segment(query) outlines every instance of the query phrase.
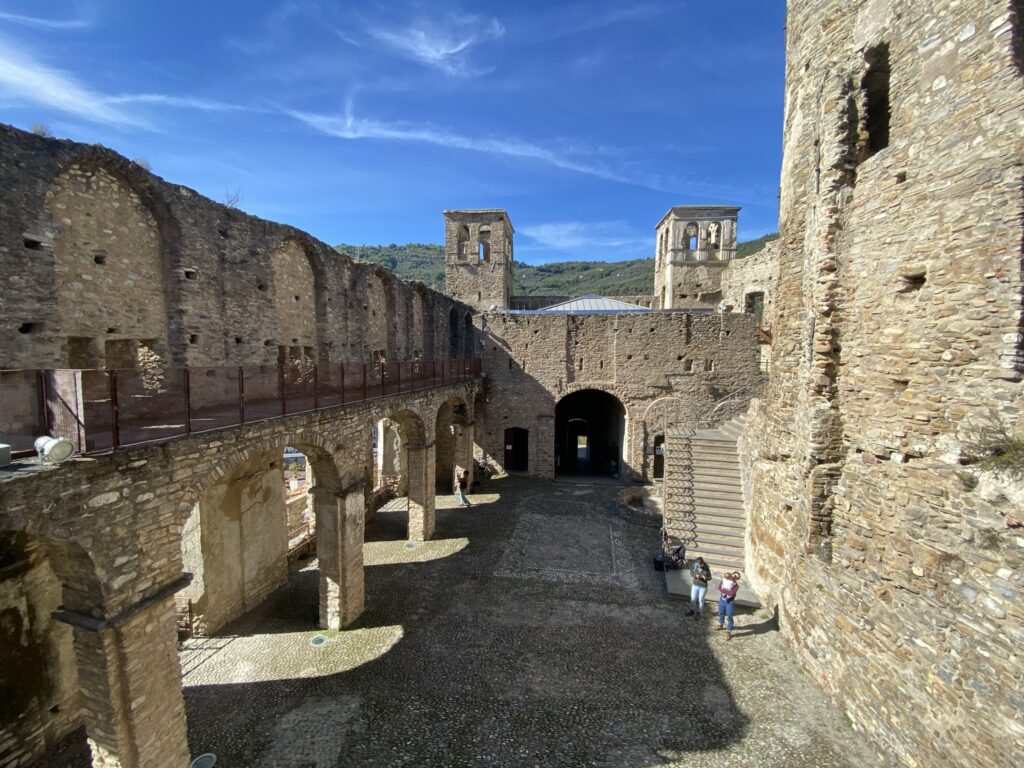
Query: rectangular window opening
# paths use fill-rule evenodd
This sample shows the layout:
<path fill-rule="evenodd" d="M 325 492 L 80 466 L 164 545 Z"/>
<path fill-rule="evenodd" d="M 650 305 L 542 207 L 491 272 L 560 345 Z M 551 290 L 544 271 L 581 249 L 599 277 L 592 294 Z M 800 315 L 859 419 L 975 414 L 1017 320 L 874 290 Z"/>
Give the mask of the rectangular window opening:
<path fill-rule="evenodd" d="M 866 149 L 867 158 L 889 146 L 891 109 L 890 100 L 890 65 L 888 44 L 883 43 L 867 51 L 865 55 L 868 67 L 861 84 L 865 99 L 866 111 L 864 125 L 867 134 Z"/>

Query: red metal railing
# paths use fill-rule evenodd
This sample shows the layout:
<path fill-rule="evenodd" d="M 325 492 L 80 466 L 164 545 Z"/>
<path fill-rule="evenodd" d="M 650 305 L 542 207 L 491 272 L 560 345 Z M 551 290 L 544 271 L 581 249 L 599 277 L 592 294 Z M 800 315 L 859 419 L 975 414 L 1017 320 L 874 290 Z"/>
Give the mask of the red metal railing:
<path fill-rule="evenodd" d="M 480 358 L 458 358 L 444 360 L 362 364 L 319 365 L 302 362 L 281 366 L 218 367 L 98 370 L 0 370 L 0 443 L 10 443 L 13 455 L 31 455 L 35 438 L 44 434 L 71 439 L 81 453 L 97 453 L 199 433 L 466 381 L 480 376 Z"/>

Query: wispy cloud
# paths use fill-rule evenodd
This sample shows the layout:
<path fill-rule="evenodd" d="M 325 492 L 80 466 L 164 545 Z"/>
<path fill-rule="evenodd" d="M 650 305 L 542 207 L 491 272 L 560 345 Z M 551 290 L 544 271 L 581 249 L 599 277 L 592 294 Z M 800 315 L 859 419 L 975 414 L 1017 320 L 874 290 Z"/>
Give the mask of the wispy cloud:
<path fill-rule="evenodd" d="M 573 221 L 562 221 L 520 226 L 517 231 L 534 242 L 536 248 L 540 248 L 567 251 L 586 249 L 640 249 L 653 244 L 653 235 L 639 235 L 625 221 L 601 221 L 595 222 Z M 527 244 L 519 249 L 533 250 Z"/>
<path fill-rule="evenodd" d="M 95 18 L 90 14 L 79 18 L 65 19 L 52 19 L 22 15 L 5 12 L 0 12 L 0 22 L 6 22 L 39 29 L 62 30 L 78 30 L 87 29 L 95 26 Z"/>
<path fill-rule="evenodd" d="M 611 181 L 665 191 L 656 177 L 634 177 L 618 173 L 614 169 L 580 159 L 585 150 L 570 152 L 511 137 L 491 136 L 470 136 L 428 124 L 417 124 L 380 121 L 355 117 L 350 99 L 344 115 L 326 115 L 285 109 L 288 115 L 327 135 L 346 140 L 372 140 L 427 144 L 453 149 L 466 150 L 500 156 L 533 160 L 554 167 Z"/>
<path fill-rule="evenodd" d="M 125 127 L 146 127 L 145 121 L 109 102 L 107 97 L 80 83 L 71 75 L 40 63 L 5 39 L 0 38 L 0 96 L 19 104 L 30 104 L 63 112 L 97 123 Z"/>
<path fill-rule="evenodd" d="M 102 98 L 106 104 L 148 104 L 210 112 L 256 112 L 269 113 L 269 109 L 197 97 L 181 96 L 153 93 L 143 94 L 124 94 Z"/>
<path fill-rule="evenodd" d="M 496 18 L 484 19 L 476 16 L 448 16 L 440 26 L 429 20 L 421 20 L 407 28 L 398 30 L 382 27 L 370 27 L 367 31 L 370 36 L 407 57 L 422 64 L 439 69 L 449 76 L 465 77 L 483 74 L 491 70 L 475 68 L 469 61 L 469 52 L 476 46 L 502 38 L 506 30 Z"/>

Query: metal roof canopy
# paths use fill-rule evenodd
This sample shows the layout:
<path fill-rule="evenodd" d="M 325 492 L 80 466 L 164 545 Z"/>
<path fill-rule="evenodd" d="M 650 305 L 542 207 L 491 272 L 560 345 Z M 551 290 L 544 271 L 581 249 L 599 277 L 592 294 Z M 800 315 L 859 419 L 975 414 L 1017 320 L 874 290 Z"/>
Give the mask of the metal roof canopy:
<path fill-rule="evenodd" d="M 651 309 L 639 305 L 608 298 L 593 294 L 589 294 L 536 310 L 509 310 L 508 314 L 524 314 L 528 315 L 545 314 L 606 314 L 629 313 L 649 313 Z"/>

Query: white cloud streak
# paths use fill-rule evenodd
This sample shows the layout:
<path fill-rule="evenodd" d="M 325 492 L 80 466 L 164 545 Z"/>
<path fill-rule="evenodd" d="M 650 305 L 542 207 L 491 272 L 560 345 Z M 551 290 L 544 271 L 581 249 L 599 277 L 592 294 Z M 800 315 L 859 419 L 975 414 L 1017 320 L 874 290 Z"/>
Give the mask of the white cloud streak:
<path fill-rule="evenodd" d="M 103 98 L 106 104 L 148 104 L 210 112 L 258 112 L 267 113 L 272 110 L 196 97 L 179 96 L 155 93 L 144 94 L 125 94 Z"/>
<path fill-rule="evenodd" d="M 565 251 L 587 249 L 626 248 L 635 249 L 647 246 L 653 247 L 653 235 L 641 236 L 632 231 L 626 222 L 620 221 L 586 222 L 580 221 L 566 221 L 562 222 L 550 222 L 518 227 L 518 232 L 533 241 L 537 247 Z"/>
<path fill-rule="evenodd" d="M 41 29 L 58 30 L 78 30 L 92 28 L 95 24 L 94 20 L 90 18 L 66 19 L 50 19 L 0 12 L 0 22 L 7 22 L 19 25 Z"/>
<path fill-rule="evenodd" d="M 561 169 L 596 177 L 610 181 L 663 191 L 661 187 L 648 180 L 628 177 L 605 167 L 578 160 L 569 153 L 559 152 L 539 144 L 514 138 L 488 136 L 480 137 L 470 136 L 429 125 L 387 122 L 354 117 L 350 101 L 344 115 L 324 115 L 285 109 L 286 114 L 327 135 L 346 140 L 372 140 L 427 144 L 452 149 L 465 150 L 506 157 L 532 160 Z"/>
<path fill-rule="evenodd" d="M 43 65 L 11 44 L 9 40 L 0 38 L 0 96 L 21 104 L 30 104 L 63 112 L 97 123 L 125 127 L 146 127 L 146 122 L 108 102 L 107 97 L 79 83 L 69 74 Z"/>
<path fill-rule="evenodd" d="M 439 28 L 429 21 L 422 21 L 408 28 L 395 31 L 380 27 L 367 29 L 370 36 L 406 57 L 425 65 L 439 69 L 449 76 L 466 77 L 484 74 L 488 71 L 473 68 L 467 59 L 471 49 L 482 44 L 500 39 L 505 33 L 504 27 L 495 19 L 484 20 L 474 16 L 449 17 L 448 22 Z"/>

